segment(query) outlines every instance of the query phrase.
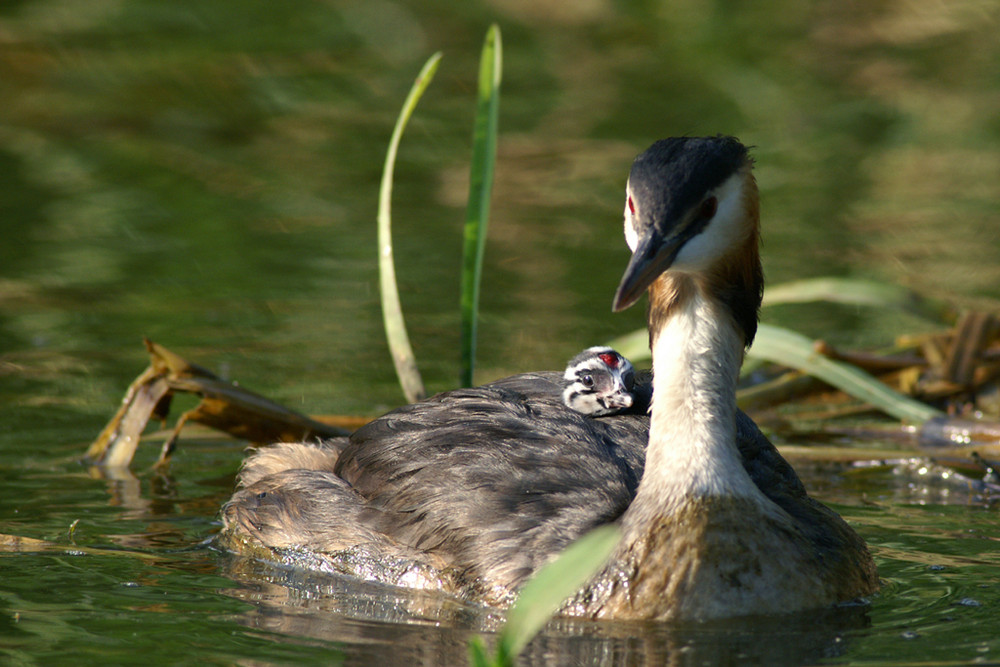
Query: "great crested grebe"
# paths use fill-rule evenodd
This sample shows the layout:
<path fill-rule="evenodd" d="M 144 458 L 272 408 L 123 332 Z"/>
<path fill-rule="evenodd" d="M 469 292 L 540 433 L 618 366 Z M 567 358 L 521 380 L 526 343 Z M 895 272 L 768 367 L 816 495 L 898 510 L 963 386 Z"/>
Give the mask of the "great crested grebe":
<path fill-rule="evenodd" d="M 631 363 L 615 350 L 605 346 L 596 346 L 585 350 L 570 360 L 563 375 L 565 386 L 562 393 L 564 404 L 575 411 L 592 416 L 607 416 L 631 408 L 635 402 L 634 390 L 636 378 L 634 368 Z"/>
<path fill-rule="evenodd" d="M 758 198 L 747 149 L 734 138 L 674 138 L 658 142 L 635 160 L 626 189 L 625 234 L 633 255 L 613 301 L 616 311 L 632 305 L 648 288 L 650 296 L 650 333 L 655 380 L 650 420 L 641 415 L 623 414 L 594 418 L 564 405 L 559 373 L 524 374 L 472 389 L 453 391 L 395 410 L 359 429 L 348 439 L 326 445 L 287 444 L 258 451 L 243 467 L 240 489 L 223 509 L 222 544 L 250 555 L 348 573 L 393 584 L 445 590 L 474 601 L 506 605 L 526 579 L 576 538 L 602 523 L 619 522 L 624 537 L 606 567 L 563 609 L 565 613 L 599 618 L 702 619 L 820 607 L 870 594 L 879 588 L 875 566 L 862 539 L 838 515 L 809 497 L 793 470 L 735 403 L 735 386 L 744 351 L 755 335 L 763 282 L 758 250 Z"/>
<path fill-rule="evenodd" d="M 835 513 L 807 496 L 804 489 L 776 499 L 746 472 L 746 449 L 741 452 L 733 432 L 737 414 L 735 389 L 744 351 L 754 338 L 764 279 L 759 258 L 759 214 L 758 193 L 747 149 L 733 137 L 667 139 L 656 143 L 634 161 L 627 186 L 624 231 L 632 256 L 613 301 L 616 312 L 630 306 L 649 290 L 649 325 L 654 383 L 646 467 L 635 499 L 620 520 L 624 535 L 606 570 L 577 598 L 582 612 L 595 617 L 702 618 L 788 611 L 822 606 L 874 593 L 879 585 L 875 566 L 863 541 Z"/>

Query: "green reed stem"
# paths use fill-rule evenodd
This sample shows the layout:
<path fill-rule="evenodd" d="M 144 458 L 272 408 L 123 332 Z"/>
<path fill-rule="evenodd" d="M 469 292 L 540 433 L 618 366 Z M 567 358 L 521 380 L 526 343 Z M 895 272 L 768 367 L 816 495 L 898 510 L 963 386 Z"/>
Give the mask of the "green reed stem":
<path fill-rule="evenodd" d="M 472 386 L 474 373 L 480 286 L 496 154 L 499 102 L 502 62 L 502 46 L 500 28 L 494 24 L 488 30 L 482 51 L 479 72 L 477 108 L 474 126 L 472 158 L 470 176 L 470 188 L 464 232 L 463 261 L 461 281 L 461 331 L 462 349 L 460 383 L 464 386 Z"/>
<path fill-rule="evenodd" d="M 942 413 L 937 409 L 897 392 L 866 372 L 847 363 L 828 358 L 816 351 L 814 341 L 791 330 L 771 325 L 760 324 L 753 345 L 748 352 L 748 360 L 756 359 L 776 363 L 796 369 L 821 380 L 853 397 L 866 402 L 892 417 L 914 424 L 920 424 Z M 648 332 L 644 329 L 618 337 L 608 344 L 633 361 L 643 361 L 649 359 Z"/>

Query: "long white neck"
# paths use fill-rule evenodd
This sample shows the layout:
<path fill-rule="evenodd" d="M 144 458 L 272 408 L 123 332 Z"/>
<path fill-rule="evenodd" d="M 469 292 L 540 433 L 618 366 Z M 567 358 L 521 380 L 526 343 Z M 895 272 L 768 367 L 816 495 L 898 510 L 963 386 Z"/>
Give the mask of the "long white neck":
<path fill-rule="evenodd" d="M 657 507 L 667 511 L 690 499 L 714 496 L 753 497 L 761 494 L 743 468 L 735 436 L 736 395 L 735 388 L 743 355 L 744 337 L 722 303 L 693 288 L 664 314 L 651 313 L 651 322 L 659 321 L 659 328 L 653 331 L 652 349 L 654 381 L 650 435 L 644 474 L 639 487 L 636 502 L 648 508 Z"/>

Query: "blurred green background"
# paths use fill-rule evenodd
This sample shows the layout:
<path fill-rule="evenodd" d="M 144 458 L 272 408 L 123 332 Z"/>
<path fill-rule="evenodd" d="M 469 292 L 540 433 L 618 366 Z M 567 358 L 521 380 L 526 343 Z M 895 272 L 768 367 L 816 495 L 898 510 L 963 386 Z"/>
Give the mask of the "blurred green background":
<path fill-rule="evenodd" d="M 497 176 L 484 281 L 479 381 L 530 368 L 557 368 L 578 349 L 643 325 L 641 309 L 613 317 L 608 304 L 627 256 L 620 231 L 623 186 L 631 158 L 658 137 L 682 134 L 735 134 L 754 148 L 763 200 L 764 261 L 770 283 L 828 274 L 886 280 L 968 307 L 994 307 L 1000 297 L 1000 41 L 996 40 L 998 5 L 990 2 L 515 2 L 184 2 L 73 0 L 4 3 L 0 13 L 0 356 L 4 398 L 20 406 L 102 417 L 131 376 L 144 366 L 143 335 L 304 411 L 372 413 L 401 402 L 381 331 L 376 276 L 374 220 L 378 177 L 393 119 L 418 68 L 433 50 L 444 50 L 443 64 L 404 138 L 397 172 L 394 208 L 397 269 L 414 347 L 431 391 L 452 387 L 457 377 L 457 283 L 478 52 L 487 24 L 498 20 L 504 34 L 505 54 Z M 772 310 L 764 319 L 844 342 L 878 345 L 909 324 L 898 315 L 824 306 Z"/>
<path fill-rule="evenodd" d="M 146 362 L 143 336 L 293 408 L 310 413 L 378 414 L 403 402 L 383 337 L 376 276 L 375 213 L 380 170 L 395 117 L 420 66 L 437 49 L 445 56 L 404 137 L 395 176 L 394 224 L 397 271 L 412 342 L 430 391 L 454 387 L 458 376 L 458 282 L 477 64 L 485 29 L 496 21 L 503 31 L 504 59 L 498 163 L 481 304 L 479 382 L 522 370 L 560 367 L 580 349 L 643 326 L 642 307 L 612 316 L 609 303 L 627 258 L 621 230 L 624 182 L 633 156 L 664 135 L 726 133 L 753 145 L 762 197 L 765 267 L 770 284 L 828 275 L 889 281 L 964 308 L 996 309 L 1000 298 L 1000 5 L 992 0 L 715 0 L 308 0 L 6 0 L 0 3 L 0 532 L 54 541 L 68 550 L 0 554 L 0 655 L 14 663 L 247 664 L 332 661 L 460 664 L 478 620 L 461 610 L 448 622 L 381 592 L 338 582 L 293 584 L 227 575 L 224 558 L 205 548 L 242 456 L 239 444 L 184 441 L 167 475 L 148 471 L 154 447 L 141 447 L 135 475 L 106 480 L 76 462 Z M 799 467 L 821 499 L 833 502 L 871 544 L 888 587 L 870 610 L 870 628 L 785 627 L 558 626 L 533 645 L 530 662 L 557 664 L 663 664 L 671 657 L 709 664 L 955 662 L 985 659 L 1000 649 L 996 634 L 998 524 L 988 502 L 966 489 L 897 475 L 897 467 L 820 473 Z M 895 311 L 815 304 L 766 308 L 763 320 L 845 345 L 884 346 L 900 333 L 938 326 Z M 380 620 L 357 621 L 358 608 Z"/>

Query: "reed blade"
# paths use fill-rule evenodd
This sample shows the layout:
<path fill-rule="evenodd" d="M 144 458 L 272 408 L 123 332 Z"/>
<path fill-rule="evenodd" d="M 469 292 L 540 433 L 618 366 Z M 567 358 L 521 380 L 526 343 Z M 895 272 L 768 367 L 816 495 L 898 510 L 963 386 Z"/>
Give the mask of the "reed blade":
<path fill-rule="evenodd" d="M 792 281 L 769 287 L 764 293 L 762 305 L 766 307 L 771 305 L 814 302 L 820 301 L 850 305 L 899 309 L 930 320 L 940 321 L 948 317 L 948 307 L 941 303 L 925 298 L 902 286 L 877 281 L 830 277 L 822 277 Z"/>
<path fill-rule="evenodd" d="M 398 379 L 407 401 L 414 402 L 425 397 L 426 393 L 408 337 L 399 297 L 394 264 L 391 228 L 391 200 L 394 168 L 399 145 L 404 130 L 420 98 L 432 79 L 438 67 L 441 56 L 439 52 L 431 56 L 419 73 L 405 101 L 394 128 L 385 160 L 380 188 L 377 219 L 378 237 L 380 292 L 385 332 Z"/>
<path fill-rule="evenodd" d="M 767 361 L 797 369 L 823 381 L 855 398 L 865 401 L 882 411 L 900 420 L 918 424 L 942 414 L 939 410 L 895 391 L 868 373 L 852 365 L 831 359 L 817 352 L 813 340 L 791 330 L 771 325 L 760 324 L 753 345 L 748 353 L 748 362 Z M 650 359 L 647 330 L 637 330 L 609 341 L 609 345 L 634 362 L 646 361 Z"/>
<path fill-rule="evenodd" d="M 828 358 L 816 351 L 813 341 L 806 337 L 793 331 L 779 327 L 761 324 L 748 355 L 801 370 L 858 399 L 863 400 L 895 418 L 920 425 L 931 418 L 942 414 L 939 410 L 897 392 L 869 374 L 851 365 Z"/>
<path fill-rule="evenodd" d="M 472 158 L 470 172 L 470 187 L 464 231 L 460 305 L 461 311 L 461 336 L 462 344 L 460 382 L 462 386 L 473 386 L 474 379 L 480 286 L 496 155 L 499 103 L 502 63 L 502 46 L 500 28 L 494 24 L 488 30 L 482 51 L 479 70 L 477 109 L 474 126 Z"/>
<path fill-rule="evenodd" d="M 542 567 L 522 589 L 515 604 L 508 613 L 506 623 L 501 632 L 498 652 L 513 659 L 545 625 L 569 597 L 573 595 L 604 566 L 620 540 L 621 530 L 615 525 L 607 524 L 591 531 L 574 542 L 562 552 L 556 560 Z"/>

